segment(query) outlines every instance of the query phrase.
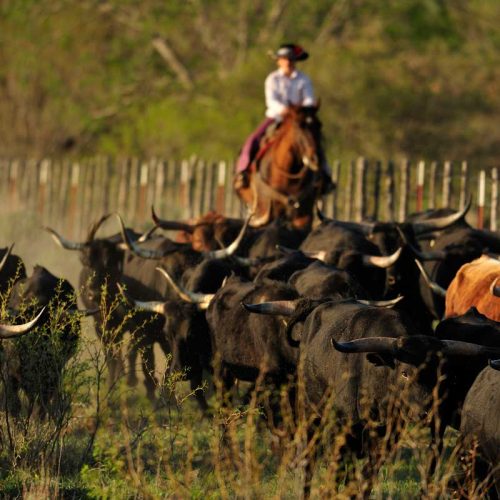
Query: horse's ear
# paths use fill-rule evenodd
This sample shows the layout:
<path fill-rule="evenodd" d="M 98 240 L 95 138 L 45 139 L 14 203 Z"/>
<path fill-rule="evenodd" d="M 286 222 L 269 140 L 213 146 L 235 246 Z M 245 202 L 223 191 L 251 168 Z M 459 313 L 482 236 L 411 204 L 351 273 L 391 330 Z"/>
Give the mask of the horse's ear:
<path fill-rule="evenodd" d="M 317 111 L 319 111 L 321 104 L 321 100 L 319 97 L 316 101 L 315 106 Z"/>

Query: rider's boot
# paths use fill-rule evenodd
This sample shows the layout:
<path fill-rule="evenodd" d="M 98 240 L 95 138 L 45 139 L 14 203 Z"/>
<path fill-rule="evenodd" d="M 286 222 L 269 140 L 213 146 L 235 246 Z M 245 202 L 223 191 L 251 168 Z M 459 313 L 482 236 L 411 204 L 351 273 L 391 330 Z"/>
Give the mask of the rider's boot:
<path fill-rule="evenodd" d="M 247 170 L 236 173 L 236 174 L 234 178 L 233 185 L 235 190 L 239 190 L 244 189 L 249 187 L 249 176 Z"/>

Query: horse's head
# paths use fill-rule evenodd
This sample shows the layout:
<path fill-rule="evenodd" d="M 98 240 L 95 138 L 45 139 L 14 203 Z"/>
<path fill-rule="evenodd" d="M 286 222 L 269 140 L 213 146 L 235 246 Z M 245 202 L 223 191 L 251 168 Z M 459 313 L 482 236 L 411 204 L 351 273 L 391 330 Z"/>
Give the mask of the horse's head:
<path fill-rule="evenodd" d="M 288 134 L 292 139 L 295 151 L 300 163 L 308 166 L 313 170 L 317 170 L 318 166 L 318 154 L 321 150 L 322 146 L 322 136 L 321 131 L 322 125 L 317 115 L 319 109 L 319 105 L 303 106 L 289 105 L 289 112 L 285 117 L 282 127 L 283 131 L 283 135 Z"/>
<path fill-rule="evenodd" d="M 322 125 L 317 115 L 319 108 L 319 104 L 315 105 L 305 106 L 289 105 L 289 112 L 285 119 L 285 122 L 289 122 L 297 124 L 300 128 L 305 129 L 311 132 L 315 138 L 320 138 Z"/>

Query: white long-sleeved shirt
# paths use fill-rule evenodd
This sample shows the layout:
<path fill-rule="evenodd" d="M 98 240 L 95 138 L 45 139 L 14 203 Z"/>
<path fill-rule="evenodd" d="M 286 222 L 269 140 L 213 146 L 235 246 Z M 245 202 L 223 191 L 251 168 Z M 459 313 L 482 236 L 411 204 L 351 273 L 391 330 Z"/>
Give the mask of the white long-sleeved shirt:
<path fill-rule="evenodd" d="M 265 81 L 266 116 L 277 120 L 281 120 L 281 114 L 290 103 L 296 105 L 309 106 L 315 104 L 313 89 L 311 81 L 305 74 L 295 69 L 289 77 L 285 75 L 281 69 L 278 69 L 269 74 Z"/>

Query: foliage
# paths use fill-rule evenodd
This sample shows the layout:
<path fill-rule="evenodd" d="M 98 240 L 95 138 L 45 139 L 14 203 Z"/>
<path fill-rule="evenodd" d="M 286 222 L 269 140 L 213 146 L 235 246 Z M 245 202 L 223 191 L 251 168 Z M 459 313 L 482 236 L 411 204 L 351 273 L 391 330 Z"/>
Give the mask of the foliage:
<path fill-rule="evenodd" d="M 313 419 L 307 412 L 302 383 L 298 384 L 295 411 L 291 409 L 287 386 L 282 387 L 280 394 L 271 395 L 261 376 L 253 387 L 242 386 L 225 395 L 216 365 L 207 394 L 210 398 L 211 415 L 201 418 L 192 393 L 186 389 L 182 373 L 171 373 L 167 365 L 162 379 L 157 388 L 157 401 L 151 404 L 138 389 L 124 387 L 125 373 L 109 385 L 105 384 L 107 350 L 113 347 L 101 344 L 93 337 L 81 336 L 77 354 L 63 367 L 60 394 L 54 404 L 59 404 L 63 415 L 53 414 L 47 418 L 35 414 L 25 405 L 19 417 L 10 414 L 4 398 L 0 414 L 0 495 L 14 497 L 133 498 L 222 498 L 299 497 L 302 490 L 306 463 L 318 453 L 312 488 L 312 497 L 324 497 L 356 495 L 372 485 L 374 495 L 404 498 L 419 496 L 422 487 L 427 493 L 427 498 L 441 498 L 457 488 L 457 478 L 466 497 L 476 497 L 485 491 L 485 484 L 477 482 L 473 473 L 476 454 L 472 448 L 465 459 L 469 475 L 461 476 L 455 434 L 448 434 L 446 453 L 440 454 L 429 442 L 427 421 L 411 424 L 396 411 L 401 405 L 410 404 L 406 391 L 400 392 L 395 400 L 394 413 L 382 442 L 375 470 L 367 476 L 367 460 L 351 455 L 340 461 L 340 454 L 347 438 L 347 427 L 339 421 L 328 397 L 318 425 L 311 427 Z M 64 320 L 64 304 L 59 308 L 53 307 L 51 330 L 57 332 Z M 281 407 L 281 419 L 267 418 L 272 398 Z M 429 478 L 427 468 L 432 458 L 437 459 L 438 468 L 435 477 Z M 375 429 L 368 418 L 369 433 Z M 415 382 L 409 378 L 408 387 Z"/>
<path fill-rule="evenodd" d="M 439 159 L 463 159 L 485 163 L 496 161 L 500 149 L 495 125 L 499 110 L 500 4 L 495 0 L 443 0 L 323 0 L 314 2 L 277 0 L 271 2 L 240 0 L 143 1 L 5 0 L 0 7 L 0 112 L 2 116 L 0 155 L 129 154 L 172 156 L 234 157 L 243 140 L 263 116 L 263 78 L 274 66 L 265 53 L 283 41 L 295 40 L 303 44 L 313 56 L 302 67 L 314 80 L 317 94 L 321 99 L 328 148 L 337 158 L 361 154 L 381 158 L 399 155 Z M 170 57 L 163 57 L 154 40 L 170 48 Z"/>

